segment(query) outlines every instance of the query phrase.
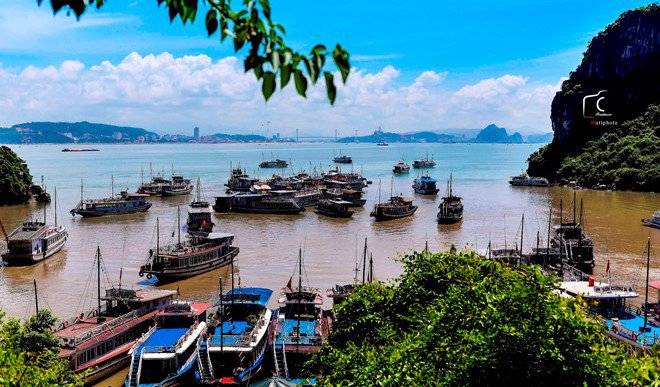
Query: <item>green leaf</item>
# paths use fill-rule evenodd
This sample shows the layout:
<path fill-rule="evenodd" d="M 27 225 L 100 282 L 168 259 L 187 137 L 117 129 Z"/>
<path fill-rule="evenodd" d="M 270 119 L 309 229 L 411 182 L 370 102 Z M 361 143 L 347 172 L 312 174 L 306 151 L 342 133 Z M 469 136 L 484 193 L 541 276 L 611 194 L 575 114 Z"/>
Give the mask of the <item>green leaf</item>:
<path fill-rule="evenodd" d="M 270 20 L 271 16 L 271 12 L 270 5 L 268 0 L 259 0 L 259 3 L 262 9 L 262 11 L 266 19 Z"/>
<path fill-rule="evenodd" d="M 306 77 L 304 75 L 301 70 L 297 69 L 296 69 L 294 73 L 294 81 L 298 94 L 306 98 L 307 81 Z"/>
<path fill-rule="evenodd" d="M 271 72 L 272 71 L 264 72 L 263 77 L 262 91 L 266 101 L 271 97 L 275 90 L 276 86 L 275 73 Z"/>
<path fill-rule="evenodd" d="M 292 70 L 292 66 L 290 65 L 284 65 L 281 67 L 280 74 L 280 89 L 284 89 L 285 86 L 289 83 L 291 75 Z"/>
<path fill-rule="evenodd" d="M 206 25 L 207 31 L 209 36 L 213 35 L 216 31 L 218 27 L 217 13 L 216 10 L 212 9 L 207 12 L 206 19 Z"/>
<path fill-rule="evenodd" d="M 324 74 L 328 99 L 330 100 L 331 105 L 334 105 L 334 102 L 336 98 L 336 91 L 337 93 L 336 87 L 334 83 L 334 77 L 332 73 L 326 71 Z"/>
<path fill-rule="evenodd" d="M 272 52 L 271 57 L 271 62 L 273 69 L 274 72 L 277 73 L 279 69 L 280 65 L 280 56 L 278 51 L 276 50 Z"/>
<path fill-rule="evenodd" d="M 316 83 L 317 80 L 319 75 L 315 65 L 316 62 L 313 60 L 310 61 L 307 57 L 303 57 L 302 59 L 309 75 L 312 81 L 312 83 Z"/>
<path fill-rule="evenodd" d="M 350 71 L 349 55 L 348 52 L 339 45 L 337 45 L 333 52 L 333 59 L 342 76 L 342 80 L 345 84 Z"/>

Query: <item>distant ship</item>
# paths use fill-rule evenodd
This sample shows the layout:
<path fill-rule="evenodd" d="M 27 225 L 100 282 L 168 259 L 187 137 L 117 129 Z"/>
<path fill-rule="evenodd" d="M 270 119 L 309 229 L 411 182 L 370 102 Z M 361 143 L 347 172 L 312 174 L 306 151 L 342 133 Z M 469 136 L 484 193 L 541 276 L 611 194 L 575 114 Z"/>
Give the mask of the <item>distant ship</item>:
<path fill-rule="evenodd" d="M 351 157 L 347 155 L 343 154 L 339 155 L 341 156 L 337 156 L 333 158 L 333 162 L 335 163 L 342 164 L 350 164 L 353 162 Z"/>
<path fill-rule="evenodd" d="M 150 196 L 147 194 L 132 194 L 125 190 L 121 192 L 117 197 L 114 193 L 114 177 L 112 177 L 112 192 L 110 197 L 98 199 L 84 199 L 82 180 L 81 183 L 81 198 L 79 203 L 74 208 L 70 210 L 70 215 L 80 215 L 84 217 L 97 217 L 111 215 L 122 215 L 142 212 L 146 212 L 153 205 L 146 199 Z"/>
<path fill-rule="evenodd" d="M 99 149 L 89 148 L 66 148 L 61 150 L 63 151 L 61 152 L 82 152 L 95 151 L 99 151 Z"/>
<path fill-rule="evenodd" d="M 413 165 L 412 163 L 413 168 L 417 169 L 424 168 L 432 168 L 436 166 L 436 162 L 431 158 L 430 160 L 427 154 L 424 158 L 416 160 L 414 160 Z"/>
<path fill-rule="evenodd" d="M 644 225 L 655 228 L 660 228 L 660 211 L 655 211 L 652 217 L 648 219 L 643 219 L 642 222 Z"/>
<path fill-rule="evenodd" d="M 333 217 L 351 217 L 355 211 L 349 209 L 352 205 L 352 203 L 338 199 L 322 199 L 318 201 L 315 207 L 315 212 L 319 214 L 328 216 Z"/>
<path fill-rule="evenodd" d="M 542 177 L 531 177 L 526 173 L 523 172 L 519 175 L 510 177 L 509 184 L 516 186 L 533 186 L 544 187 L 551 186 L 549 182 L 546 178 Z"/>
<path fill-rule="evenodd" d="M 259 193 L 247 193 L 241 194 L 215 197 L 215 204 L 212 208 L 219 213 L 228 212 L 266 214 L 279 214 L 283 215 L 292 214 L 298 214 L 305 211 L 305 208 L 299 205 L 294 199 L 286 197 L 275 197 Z"/>
<path fill-rule="evenodd" d="M 402 161 L 393 166 L 393 173 L 398 174 L 408 173 L 410 170 L 410 166 L 406 163 Z"/>
<path fill-rule="evenodd" d="M 415 213 L 418 207 L 413 204 L 414 200 L 415 199 L 398 196 L 393 196 L 386 202 L 375 205 L 374 209 L 369 216 L 376 218 L 379 221 L 386 221 L 411 216 Z"/>
<path fill-rule="evenodd" d="M 388 146 L 389 144 L 385 142 L 380 142 L 382 143 L 377 143 L 377 146 Z"/>
<path fill-rule="evenodd" d="M 262 161 L 259 165 L 260 168 L 287 168 L 288 166 L 288 162 L 284 160 L 278 159 L 273 159 L 266 161 Z M 272 153 L 271 156 L 272 158 Z"/>
<path fill-rule="evenodd" d="M 5 239 L 7 243 L 8 252 L 2 255 L 3 261 L 10 265 L 29 265 L 43 260 L 55 254 L 63 248 L 68 238 L 68 234 L 64 226 L 58 225 L 57 218 L 57 191 L 55 191 L 55 218 L 54 225 L 48 225 L 46 219 L 46 208 L 44 205 L 44 217 L 43 221 L 31 220 L 26 220 L 17 228 L 8 235 L 5 233 Z M 4 226 L 1 230 L 4 232 Z"/>
<path fill-rule="evenodd" d="M 442 198 L 442 202 L 439 206 L 439 211 L 437 215 L 438 223 L 445 224 L 450 224 L 460 222 L 463 218 L 463 212 L 464 208 L 460 197 L 453 194 L 453 187 L 452 176 L 450 173 L 450 178 L 448 184 L 448 195 Z"/>
<path fill-rule="evenodd" d="M 162 188 L 162 196 L 167 197 L 174 196 L 187 195 L 191 193 L 193 189 L 190 179 L 186 179 L 179 175 L 172 175 L 171 185 L 164 185 Z"/>

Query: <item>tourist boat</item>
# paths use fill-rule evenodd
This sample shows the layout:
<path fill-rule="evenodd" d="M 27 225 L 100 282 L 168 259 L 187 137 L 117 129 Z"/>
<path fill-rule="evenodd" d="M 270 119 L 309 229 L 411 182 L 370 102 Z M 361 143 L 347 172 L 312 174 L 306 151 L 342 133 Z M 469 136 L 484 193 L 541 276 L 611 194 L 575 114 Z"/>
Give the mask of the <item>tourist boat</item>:
<path fill-rule="evenodd" d="M 214 223 L 204 221 L 200 224 L 198 219 L 210 219 L 210 213 L 204 212 L 195 212 L 189 213 L 189 224 L 199 224 L 201 228 L 190 229 L 186 240 L 182 242 L 181 237 L 180 217 L 177 210 L 177 218 L 178 240 L 176 244 L 172 244 L 161 247 L 160 243 L 159 222 L 157 218 L 157 240 L 155 252 L 152 248 L 145 263 L 140 268 L 139 277 L 146 275 L 149 280 L 155 275 L 161 283 L 195 276 L 218 268 L 232 262 L 239 252 L 239 248 L 232 246 L 234 239 L 234 235 L 229 233 L 211 232 Z M 210 230 L 206 231 L 206 225 L 210 224 Z"/>
<path fill-rule="evenodd" d="M 99 151 L 99 149 L 91 148 L 66 148 L 62 149 L 62 152 L 84 152 L 95 151 Z"/>
<path fill-rule="evenodd" d="M 564 222 L 563 215 L 563 200 L 560 200 L 560 225 L 555 228 L 555 235 L 551 240 L 551 247 L 560 249 L 560 252 L 569 264 L 588 274 L 592 274 L 595 265 L 593 240 L 585 234 L 583 226 L 583 204 L 581 200 L 579 214 L 579 218 L 576 217 L 576 196 L 574 191 L 573 212 L 573 222 Z"/>
<path fill-rule="evenodd" d="M 419 178 L 414 180 L 412 187 L 415 193 L 426 195 L 436 195 L 439 191 L 436 185 L 437 181 L 429 176 L 428 172 L 427 174 Z"/>
<path fill-rule="evenodd" d="M 424 168 L 432 168 L 436 166 L 436 162 L 431 158 L 429 160 L 428 153 L 427 154 L 424 158 L 416 160 L 414 160 L 413 165 L 412 163 L 413 168 L 417 169 Z"/>
<path fill-rule="evenodd" d="M 442 198 L 442 202 L 439 206 L 439 211 L 437 215 L 438 222 L 442 224 L 450 224 L 460 222 L 463 218 L 463 212 L 464 208 L 460 197 L 453 194 L 453 187 L 452 176 L 450 172 L 450 178 L 448 184 L 448 195 Z"/>
<path fill-rule="evenodd" d="M 53 255 L 62 249 L 66 243 L 68 236 L 66 229 L 63 225 L 58 225 L 57 216 L 57 193 L 55 189 L 55 196 L 54 225 L 47 224 L 46 217 L 46 208 L 44 205 L 44 222 L 36 220 L 26 220 L 17 228 L 8 235 L 5 233 L 5 239 L 7 246 L 7 252 L 2 255 L 2 260 L 9 265 L 29 265 L 43 260 Z M 3 234 L 6 231 L 2 227 Z"/>
<path fill-rule="evenodd" d="M 279 159 L 271 159 L 273 160 L 262 161 L 259 165 L 260 168 L 287 168 L 288 166 L 289 165 L 287 161 Z M 272 153 L 271 156 L 272 158 Z M 262 157 L 263 159 L 263 154 Z"/>
<path fill-rule="evenodd" d="M 398 174 L 408 173 L 410 170 L 410 166 L 406 163 L 403 161 L 402 161 L 393 166 L 393 173 Z"/>
<path fill-rule="evenodd" d="M 546 178 L 542 177 L 531 177 L 526 173 L 523 172 L 519 175 L 510 177 L 509 184 L 516 186 L 531 186 L 544 187 L 551 186 L 549 182 Z"/>
<path fill-rule="evenodd" d="M 414 200 L 415 199 L 398 196 L 392 196 L 386 203 L 379 203 L 374 206 L 374 210 L 371 212 L 370 216 L 375 218 L 379 221 L 384 221 L 397 219 L 412 216 L 416 211 L 419 208 L 413 204 Z"/>
<path fill-rule="evenodd" d="M 96 217 L 110 215 L 122 215 L 142 212 L 146 212 L 153 205 L 146 199 L 151 195 L 147 194 L 132 194 L 123 190 L 119 196 L 115 196 L 114 191 L 114 180 L 113 178 L 112 190 L 112 194 L 109 198 L 95 199 L 84 199 L 83 194 L 83 187 L 81 181 L 81 198 L 79 203 L 70 211 L 71 215 L 80 215 L 84 217 Z"/>
<path fill-rule="evenodd" d="M 351 217 L 355 211 L 350 210 L 351 203 L 346 201 L 334 199 L 322 199 L 318 201 L 315 207 L 315 212 L 319 214 L 334 217 Z"/>
<path fill-rule="evenodd" d="M 342 155 L 334 157 L 333 160 L 334 163 L 341 164 L 352 164 L 352 159 L 350 156 L 343 154 Z"/>
<path fill-rule="evenodd" d="M 233 212 L 242 213 L 265 214 L 281 214 L 285 215 L 292 214 L 298 214 L 305 211 L 305 208 L 296 203 L 295 199 L 283 197 L 276 197 L 258 193 L 254 194 L 240 194 L 216 197 L 215 205 L 212 208 L 217 212 Z"/>
<path fill-rule="evenodd" d="M 337 284 L 333 286 L 333 288 L 326 291 L 326 295 L 332 298 L 333 302 L 333 307 L 342 303 L 354 292 L 359 283 L 358 280 L 358 275 L 360 271 L 362 271 L 362 280 L 361 284 L 370 283 L 374 282 L 373 261 L 373 255 L 368 250 L 367 239 L 365 236 L 365 239 L 362 257 L 362 269 L 360 269 L 358 261 L 356 256 L 355 268 L 354 269 L 355 275 L 353 283 L 347 284 Z M 369 257 L 368 267 L 367 265 L 367 257 Z"/>
<path fill-rule="evenodd" d="M 330 322 L 328 316 L 322 311 L 323 301 L 321 290 L 307 286 L 303 286 L 302 279 L 302 251 L 299 249 L 298 272 L 299 270 L 297 287 L 292 286 L 292 278 L 290 278 L 286 286 L 282 288 L 278 302 L 280 306 L 275 312 L 273 323 L 273 343 L 275 366 L 276 375 L 288 377 L 289 369 L 300 370 L 305 362 L 315 353 L 319 351 L 327 339 Z"/>
<path fill-rule="evenodd" d="M 141 386 L 172 386 L 191 385 L 196 383 L 195 371 L 197 367 L 197 342 L 200 335 L 206 328 L 206 310 L 212 305 L 207 303 L 193 303 L 176 300 L 172 302 L 155 316 L 156 324 L 134 344 L 128 353 L 130 360 L 129 371 L 124 383 L 126 387 Z"/>
<path fill-rule="evenodd" d="M 172 175 L 171 184 L 169 185 L 164 185 L 161 192 L 162 196 L 167 197 L 176 196 L 187 195 L 191 193 L 193 189 L 190 179 L 186 179 L 179 175 Z"/>
<path fill-rule="evenodd" d="M 270 346 L 269 337 L 269 332 L 271 328 L 272 312 L 266 307 L 273 291 L 265 288 L 248 287 L 244 288 L 239 287 L 223 295 L 221 291 L 219 300 L 214 306 L 217 310 L 212 321 L 209 320 L 207 330 L 200 339 L 197 347 L 199 380 L 200 384 L 248 385 L 250 381 L 258 378 Z"/>
<path fill-rule="evenodd" d="M 337 284 L 333 286 L 333 288 L 328 290 L 326 293 L 327 296 L 332 298 L 333 302 L 333 307 L 342 303 L 355 291 L 356 284 Z"/>
<path fill-rule="evenodd" d="M 294 193 L 293 198 L 299 206 L 304 207 L 316 205 L 323 196 L 322 192 L 317 188 L 313 189 L 303 189 L 298 191 Z"/>
<path fill-rule="evenodd" d="M 644 225 L 655 228 L 660 228 L 660 211 L 655 211 L 652 217 L 648 219 L 643 219 L 642 222 Z"/>
<path fill-rule="evenodd" d="M 151 182 L 147 183 L 142 183 L 136 192 L 142 194 L 147 194 L 153 196 L 161 195 L 165 187 L 170 186 L 172 182 L 169 180 L 158 174 L 152 177 Z"/>
<path fill-rule="evenodd" d="M 253 185 L 258 184 L 259 180 L 248 175 L 242 170 L 240 168 L 236 168 L 231 171 L 230 177 L 225 185 L 227 188 L 227 192 L 249 192 Z"/>
<path fill-rule="evenodd" d="M 330 189 L 326 191 L 325 197 L 331 199 L 339 199 L 350 203 L 350 207 L 362 207 L 366 203 L 366 199 L 363 199 L 362 196 L 364 192 L 360 190 L 344 189 Z"/>
<path fill-rule="evenodd" d="M 59 341 L 61 347 L 59 358 L 67 359 L 74 373 L 85 375 L 87 385 L 91 384 L 112 374 L 127 366 L 129 361 L 128 351 L 139 338 L 150 329 L 154 322 L 155 316 L 172 301 L 177 291 L 151 288 L 145 289 L 129 289 L 120 287 L 106 289 L 103 297 L 101 291 L 101 278 L 102 258 L 98 247 L 95 262 L 97 273 L 97 308 L 81 313 L 77 316 L 62 322 L 55 328 L 53 334 Z"/>

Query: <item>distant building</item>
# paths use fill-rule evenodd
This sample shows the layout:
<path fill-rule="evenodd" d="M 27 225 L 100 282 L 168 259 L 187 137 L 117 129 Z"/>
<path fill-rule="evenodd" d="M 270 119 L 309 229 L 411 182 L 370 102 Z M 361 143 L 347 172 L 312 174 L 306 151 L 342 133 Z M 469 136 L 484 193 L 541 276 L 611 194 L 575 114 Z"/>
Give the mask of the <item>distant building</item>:
<path fill-rule="evenodd" d="M 114 132 L 112 136 L 115 140 L 121 140 L 122 138 L 122 133 L 120 132 Z"/>
<path fill-rule="evenodd" d="M 141 136 L 141 135 L 137 137 L 137 141 L 140 143 L 144 143 L 145 141 L 145 136 Z"/>
<path fill-rule="evenodd" d="M 194 130 L 194 137 L 195 141 L 199 142 L 200 140 L 200 131 L 198 127 L 195 127 Z"/>

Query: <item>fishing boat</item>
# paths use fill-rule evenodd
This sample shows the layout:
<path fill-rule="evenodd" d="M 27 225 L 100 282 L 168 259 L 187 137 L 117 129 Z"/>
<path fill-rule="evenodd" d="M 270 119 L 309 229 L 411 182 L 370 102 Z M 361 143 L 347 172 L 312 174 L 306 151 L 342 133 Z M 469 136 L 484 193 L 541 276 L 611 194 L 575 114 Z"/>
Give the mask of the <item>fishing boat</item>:
<path fill-rule="evenodd" d="M 388 146 L 389 144 L 385 142 L 384 142 L 377 143 L 377 146 Z"/>
<path fill-rule="evenodd" d="M 244 171 L 239 168 L 231 169 L 231 173 L 227 183 L 224 184 L 227 188 L 227 192 L 249 192 L 251 187 L 259 182 L 259 180 L 248 175 Z"/>
<path fill-rule="evenodd" d="M 276 158 L 274 159 L 264 161 L 263 158 L 263 153 L 262 156 L 262 161 L 259 165 L 260 168 L 287 168 L 289 164 L 288 163 L 287 161 Z M 271 156 L 272 158 L 272 154 L 271 152 Z"/>
<path fill-rule="evenodd" d="M 315 207 L 315 212 L 319 214 L 328 216 L 333 217 L 351 217 L 355 211 L 350 210 L 351 203 L 346 201 L 334 199 L 322 199 L 318 201 Z"/>
<path fill-rule="evenodd" d="M 386 202 L 376 204 L 370 215 L 372 217 L 379 221 L 386 221 L 412 216 L 417 211 L 418 207 L 414 205 L 414 198 L 407 198 L 400 196 L 393 196 Z"/>
<path fill-rule="evenodd" d="M 296 288 L 291 285 L 294 278 L 290 278 L 286 286 L 281 290 L 278 302 L 280 306 L 275 312 L 273 323 L 273 344 L 276 375 L 288 377 L 291 369 L 299 371 L 311 355 L 319 351 L 327 339 L 330 324 L 329 317 L 322 311 L 323 297 L 320 289 L 313 288 L 309 286 L 303 286 L 302 279 L 302 250 L 299 250 L 298 269 L 298 283 Z"/>
<path fill-rule="evenodd" d="M 142 212 L 146 212 L 153 205 L 146 199 L 151 195 L 145 194 L 132 194 L 122 190 L 121 195 L 115 196 L 114 191 L 114 180 L 113 178 L 112 192 L 111 196 L 107 198 L 97 199 L 84 199 L 82 181 L 81 184 L 81 198 L 79 203 L 70 211 L 71 215 L 80 215 L 83 217 L 97 217 L 109 215 L 122 215 Z"/>
<path fill-rule="evenodd" d="M 218 268 L 232 262 L 239 252 L 239 248 L 232 246 L 234 239 L 234 235 L 229 233 L 209 232 L 199 229 L 189 230 L 186 240 L 181 241 L 181 229 L 179 212 L 177 209 L 177 222 L 178 238 L 177 243 L 160 247 L 159 221 L 157 218 L 157 235 L 156 248 L 149 251 L 149 255 L 145 263 L 140 267 L 139 276 L 146 276 L 149 280 L 155 275 L 161 283 L 195 276 Z M 198 213 L 194 212 L 188 215 L 194 218 L 191 224 L 198 224 Z"/>
<path fill-rule="evenodd" d="M 433 168 L 436 166 L 436 162 L 432 159 L 434 158 L 429 159 L 428 154 L 427 152 L 426 156 L 420 159 L 414 160 L 413 165 L 412 163 L 413 168 L 417 169 L 424 168 Z"/>
<path fill-rule="evenodd" d="M 207 303 L 193 303 L 176 300 L 172 302 L 155 316 L 156 324 L 134 344 L 128 353 L 130 360 L 129 371 L 124 383 L 126 387 L 141 386 L 172 386 L 191 385 L 196 383 L 195 371 L 197 367 L 197 340 L 206 327 L 206 310 L 212 305 Z"/>
<path fill-rule="evenodd" d="M 84 152 L 95 151 L 99 151 L 99 149 L 91 148 L 66 148 L 62 149 L 62 152 Z"/>
<path fill-rule="evenodd" d="M 462 198 L 453 194 L 453 185 L 452 176 L 450 172 L 450 178 L 448 182 L 448 195 L 442 198 L 442 202 L 439 206 L 439 211 L 437 215 L 438 222 L 442 224 L 450 224 L 460 222 L 463 218 L 463 212 L 464 208 L 462 202 Z"/>
<path fill-rule="evenodd" d="M 362 274 L 362 280 L 361 284 L 370 283 L 374 282 L 373 259 L 373 255 L 368 251 L 367 238 L 365 237 L 362 259 L 362 264 L 360 269 L 358 260 L 356 255 L 356 259 L 354 271 L 355 274 L 353 283 L 345 284 L 337 284 L 333 286 L 333 288 L 326 291 L 326 295 L 332 298 L 333 302 L 333 307 L 342 303 L 352 294 L 360 283 L 359 282 L 358 275 L 361 270 Z M 367 257 L 369 257 L 368 267 L 367 265 Z"/>
<path fill-rule="evenodd" d="M 46 206 L 44 205 L 43 221 L 34 220 L 32 219 L 26 220 L 18 227 L 9 234 L 6 233 L 4 227 L 0 221 L 7 246 L 7 252 L 2 255 L 2 260 L 9 265 L 30 265 L 50 257 L 62 249 L 65 245 L 68 238 L 68 234 L 64 226 L 58 224 L 57 217 L 57 192 L 55 189 L 55 195 L 54 224 L 51 225 L 47 224 L 46 213 Z"/>
<path fill-rule="evenodd" d="M 209 321 L 207 330 L 200 339 L 197 345 L 199 382 L 203 384 L 246 385 L 252 380 L 258 378 L 270 346 L 269 333 L 271 329 L 272 311 L 266 307 L 273 291 L 265 288 L 250 287 L 239 287 L 219 296 L 219 301 L 213 306 L 217 311 L 213 314 L 213 319 Z"/>
<path fill-rule="evenodd" d="M 345 189 L 337 189 L 333 191 L 328 193 L 330 197 L 338 198 L 342 200 L 350 203 L 350 207 L 363 207 L 366 203 L 366 199 L 361 198 L 365 192 L 361 190 Z"/>
<path fill-rule="evenodd" d="M 188 209 L 188 218 L 186 224 L 188 234 L 200 234 L 212 232 L 214 225 L 212 218 L 213 210 L 208 202 L 202 199 L 201 194 L 201 186 L 200 177 L 197 180 L 197 190 L 195 200 L 190 203 Z"/>
<path fill-rule="evenodd" d="M 333 162 L 339 164 L 352 164 L 352 158 L 349 156 L 344 154 L 340 154 L 342 155 L 336 156 L 333 158 Z"/>
<path fill-rule="evenodd" d="M 322 192 L 317 188 L 312 189 L 302 189 L 294 193 L 293 198 L 298 205 L 302 207 L 312 206 L 316 205 L 323 196 Z"/>
<path fill-rule="evenodd" d="M 436 185 L 437 181 L 429 176 L 428 172 L 427 174 L 420 177 L 421 178 L 414 179 L 412 187 L 415 193 L 426 195 L 436 195 L 439 191 Z"/>
<path fill-rule="evenodd" d="M 95 263 L 97 274 L 97 307 L 62 322 L 55 328 L 53 334 L 59 341 L 61 347 L 59 358 L 67 359 L 74 373 L 85 375 L 86 383 L 91 384 L 112 374 L 127 366 L 129 361 L 128 352 L 136 341 L 153 326 L 155 318 L 172 300 L 177 291 L 151 288 L 143 289 L 130 289 L 112 286 L 101 293 L 101 274 L 103 267 L 100 249 L 97 248 Z"/>
<path fill-rule="evenodd" d="M 167 197 L 176 196 L 187 195 L 191 193 L 193 189 L 190 179 L 186 179 L 179 175 L 172 175 L 171 184 L 169 185 L 164 185 L 161 192 L 162 196 Z"/>
<path fill-rule="evenodd" d="M 247 194 L 240 194 L 216 197 L 215 205 L 212 208 L 217 212 L 233 212 L 242 213 L 265 214 L 278 214 L 285 215 L 298 214 L 305 211 L 305 208 L 296 203 L 295 199 L 284 197 L 276 197 L 265 194 L 257 193 L 251 193 Z"/>
<path fill-rule="evenodd" d="M 393 173 L 397 174 L 401 174 L 408 173 L 410 170 L 410 166 L 406 163 L 403 161 L 400 162 L 394 165 L 393 169 Z"/>
<path fill-rule="evenodd" d="M 158 174 L 156 176 L 152 176 L 151 181 L 147 183 L 142 182 L 137 191 L 137 193 L 143 194 L 147 194 L 153 196 L 162 195 L 164 188 L 171 185 L 171 180 L 165 179 L 162 175 Z"/>
<path fill-rule="evenodd" d="M 642 222 L 644 225 L 655 228 L 659 228 L 660 230 L 660 211 L 655 211 L 652 217 L 648 219 L 643 219 Z"/>
<path fill-rule="evenodd" d="M 542 177 L 531 177 L 526 173 L 524 172 L 519 175 L 510 177 L 509 184 L 516 186 L 527 186 L 544 187 L 551 186 L 549 182 L 546 178 Z"/>
<path fill-rule="evenodd" d="M 573 210 L 573 222 L 565 222 L 563 216 L 563 200 L 560 200 L 560 225 L 555 227 L 555 235 L 551 240 L 551 247 L 560 249 L 560 252 L 569 264 L 588 274 L 592 274 L 595 265 L 593 240 L 587 236 L 584 230 L 583 215 L 583 201 L 580 202 L 579 219 L 576 215 L 576 195 L 574 191 Z"/>

